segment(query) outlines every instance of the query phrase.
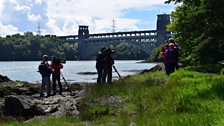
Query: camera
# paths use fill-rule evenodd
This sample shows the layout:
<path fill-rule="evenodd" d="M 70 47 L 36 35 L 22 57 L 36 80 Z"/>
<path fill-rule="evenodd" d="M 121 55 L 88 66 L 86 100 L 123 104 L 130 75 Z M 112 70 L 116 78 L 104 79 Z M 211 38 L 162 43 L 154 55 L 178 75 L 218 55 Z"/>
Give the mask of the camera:
<path fill-rule="evenodd" d="M 56 64 L 61 64 L 59 63 L 66 64 L 66 60 L 63 58 L 59 58 L 54 56 L 50 57 L 52 58 L 52 62 Z"/>
<path fill-rule="evenodd" d="M 60 58 L 60 63 L 65 64 L 66 64 L 66 62 L 65 58 Z"/>
<path fill-rule="evenodd" d="M 113 49 L 108 48 L 104 48 L 102 52 L 104 53 L 102 54 L 110 55 L 115 53 L 115 50 Z"/>

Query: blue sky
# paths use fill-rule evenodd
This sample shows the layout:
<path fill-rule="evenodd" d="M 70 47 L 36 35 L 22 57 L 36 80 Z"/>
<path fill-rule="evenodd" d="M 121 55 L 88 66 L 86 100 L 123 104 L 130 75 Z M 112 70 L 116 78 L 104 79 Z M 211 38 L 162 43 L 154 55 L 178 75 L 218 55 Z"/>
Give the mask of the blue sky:
<path fill-rule="evenodd" d="M 39 23 L 41 27 L 41 35 L 51 34 L 60 36 L 61 35 L 73 35 L 77 34 L 79 25 L 88 25 L 89 27 L 90 33 L 97 33 L 112 32 L 112 20 L 115 20 L 116 31 L 148 30 L 155 30 L 156 26 L 157 14 L 170 14 L 174 9 L 177 6 L 173 4 L 164 4 L 165 0 L 100 0 L 102 1 L 96 0 L 0 0 L 0 36 L 10 35 L 18 33 L 22 34 L 25 32 L 30 31 L 37 35 L 37 29 Z"/>

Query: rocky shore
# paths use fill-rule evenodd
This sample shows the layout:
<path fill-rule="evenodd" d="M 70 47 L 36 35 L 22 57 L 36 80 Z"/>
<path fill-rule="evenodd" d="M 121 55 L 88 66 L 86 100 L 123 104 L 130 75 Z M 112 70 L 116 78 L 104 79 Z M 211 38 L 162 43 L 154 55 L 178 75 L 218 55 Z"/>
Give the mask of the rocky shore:
<path fill-rule="evenodd" d="M 74 117 L 75 118 L 79 118 L 79 109 L 82 97 L 84 96 L 85 89 L 89 87 L 90 86 L 83 86 L 89 84 L 80 84 L 74 83 L 68 84 L 69 88 L 69 91 L 65 84 L 63 84 L 63 91 L 62 95 L 56 95 L 48 97 L 39 97 L 39 90 L 40 84 L 36 83 L 37 84 L 32 84 L 27 82 L 21 81 L 13 81 L 8 78 L 8 77 L 0 75 L 0 120 L 4 120 L 11 119 L 11 118 L 18 119 L 27 120 L 35 118 L 43 118 L 47 116 L 59 117 L 61 116 L 70 115 Z M 162 64 L 157 64 L 157 65 L 150 69 L 143 70 L 140 74 L 145 74 L 143 73 L 154 71 L 163 70 L 164 68 Z M 125 77 L 126 78 L 129 76 Z"/>
<path fill-rule="evenodd" d="M 62 95 L 56 95 L 48 97 L 39 97 L 39 88 L 40 84 L 31 84 L 27 82 L 19 81 L 11 81 L 8 77 L 2 76 L 0 76 L 0 120 L 4 120 L 9 118 L 20 119 L 26 120 L 34 118 L 41 118 L 47 116 L 53 116 L 57 117 L 67 115 L 71 115 L 75 118 L 78 118 L 79 116 L 78 106 L 80 102 L 80 100 L 84 94 L 85 87 L 80 84 L 72 83 L 74 84 L 69 84 L 69 91 L 65 84 L 64 86 Z"/>

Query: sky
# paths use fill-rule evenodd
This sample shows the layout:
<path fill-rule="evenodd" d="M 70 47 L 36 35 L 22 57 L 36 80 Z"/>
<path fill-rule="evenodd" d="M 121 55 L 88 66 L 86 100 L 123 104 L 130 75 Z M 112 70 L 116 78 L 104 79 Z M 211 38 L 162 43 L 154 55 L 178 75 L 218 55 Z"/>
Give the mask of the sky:
<path fill-rule="evenodd" d="M 32 32 L 37 35 L 38 31 L 38 25 L 42 35 L 55 35 L 59 36 L 70 35 L 77 35 L 79 25 L 85 25 L 89 26 L 90 33 L 107 33 L 112 31 L 113 19 L 116 32 L 123 31 L 150 30 L 155 30 L 156 26 L 157 14 L 169 14 L 174 10 L 177 5 L 172 4 L 164 4 L 165 0 L 0 0 L 0 36 L 4 37 L 4 36 L 8 35 L 17 34 L 17 33 L 22 34 L 25 32 Z"/>

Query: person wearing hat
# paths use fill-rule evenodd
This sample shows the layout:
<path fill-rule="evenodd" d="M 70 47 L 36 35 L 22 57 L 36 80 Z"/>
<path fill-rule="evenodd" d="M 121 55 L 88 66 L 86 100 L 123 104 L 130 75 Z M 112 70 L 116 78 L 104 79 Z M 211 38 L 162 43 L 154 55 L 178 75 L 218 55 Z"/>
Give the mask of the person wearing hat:
<path fill-rule="evenodd" d="M 50 76 L 53 72 L 49 66 L 48 61 L 48 55 L 43 55 L 43 60 L 39 66 L 38 67 L 40 73 L 42 77 L 42 82 L 40 88 L 40 97 L 43 97 L 44 95 L 43 91 L 44 91 L 46 85 L 47 95 L 48 96 L 52 95 L 51 94 L 50 91 L 51 89 Z"/>

